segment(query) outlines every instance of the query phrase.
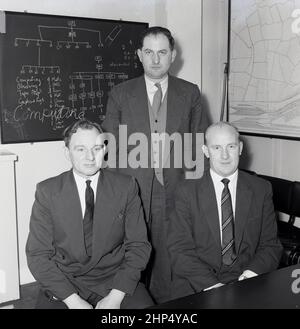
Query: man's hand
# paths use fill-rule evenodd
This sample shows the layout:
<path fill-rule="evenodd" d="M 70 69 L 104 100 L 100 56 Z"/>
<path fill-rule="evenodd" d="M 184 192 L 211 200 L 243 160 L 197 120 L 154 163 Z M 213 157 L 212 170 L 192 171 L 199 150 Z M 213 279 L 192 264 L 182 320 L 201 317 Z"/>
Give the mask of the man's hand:
<path fill-rule="evenodd" d="M 125 295 L 125 293 L 121 291 L 116 289 L 112 289 L 109 294 L 98 302 L 95 308 L 98 309 L 119 309 Z"/>
<path fill-rule="evenodd" d="M 257 276 L 258 275 L 254 272 L 250 270 L 246 270 L 239 276 L 238 281 L 239 281 L 250 278 Z"/>
<path fill-rule="evenodd" d="M 74 293 L 62 301 L 66 304 L 69 309 L 93 309 L 92 305 L 83 299 L 78 295 Z"/>

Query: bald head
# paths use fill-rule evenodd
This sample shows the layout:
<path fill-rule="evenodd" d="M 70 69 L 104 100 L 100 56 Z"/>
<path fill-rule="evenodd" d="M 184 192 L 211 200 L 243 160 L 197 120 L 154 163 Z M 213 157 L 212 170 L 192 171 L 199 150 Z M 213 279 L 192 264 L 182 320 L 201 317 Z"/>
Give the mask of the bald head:
<path fill-rule="evenodd" d="M 227 177 L 233 174 L 237 170 L 239 162 L 239 157 L 242 151 L 243 145 L 239 138 L 239 134 L 238 130 L 234 126 L 229 123 L 225 122 L 218 122 L 208 127 L 205 134 L 205 144 L 202 149 L 205 155 L 209 160 L 210 164 L 210 168 L 219 175 L 223 177 Z"/>
<path fill-rule="evenodd" d="M 240 135 L 238 129 L 233 125 L 227 122 L 221 121 L 218 122 L 211 125 L 206 129 L 205 136 L 205 144 L 207 145 L 209 137 L 219 133 L 219 131 L 226 130 L 230 133 L 234 134 L 236 137 L 238 142 L 239 140 L 240 142 Z"/>

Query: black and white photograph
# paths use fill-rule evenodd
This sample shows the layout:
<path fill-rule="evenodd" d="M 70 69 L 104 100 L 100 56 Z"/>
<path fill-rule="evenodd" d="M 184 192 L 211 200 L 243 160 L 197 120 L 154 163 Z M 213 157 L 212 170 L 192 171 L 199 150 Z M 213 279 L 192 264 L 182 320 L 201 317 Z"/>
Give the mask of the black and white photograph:
<path fill-rule="evenodd" d="M 144 325 L 202 325 L 202 311 L 209 309 L 300 309 L 300 10 L 300 0 L 0 0 L 0 311 L 13 318 L 14 309 L 100 309 L 89 318 L 91 326 L 110 325 L 129 327 Z"/>

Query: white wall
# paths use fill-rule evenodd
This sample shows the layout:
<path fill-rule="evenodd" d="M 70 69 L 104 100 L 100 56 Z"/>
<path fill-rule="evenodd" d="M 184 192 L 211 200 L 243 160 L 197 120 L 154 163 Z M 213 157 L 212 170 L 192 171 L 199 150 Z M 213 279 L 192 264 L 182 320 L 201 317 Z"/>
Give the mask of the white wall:
<path fill-rule="evenodd" d="M 177 59 L 171 69 L 171 72 L 180 77 L 188 80 L 196 84 L 201 88 L 201 35 L 202 31 L 201 27 L 202 23 L 202 0 L 166 0 L 166 11 L 167 15 L 166 17 L 165 26 L 174 32 L 174 37 L 177 44 Z"/>
<path fill-rule="evenodd" d="M 212 122 L 219 121 L 220 116 L 222 99 L 224 63 L 227 63 L 227 33 L 228 21 L 227 17 L 228 13 L 228 0 L 203 0 L 202 17 L 203 24 L 202 31 L 202 92 L 207 110 L 211 117 Z"/>
<path fill-rule="evenodd" d="M 63 142 L 46 142 L 44 143 L 32 143 L 12 144 L 4 147 L 18 156 L 18 160 L 16 163 L 16 183 L 17 205 L 18 241 L 19 239 L 19 256 L 20 278 L 21 284 L 33 281 L 31 274 L 28 269 L 25 254 L 25 248 L 29 227 L 29 220 L 31 212 L 31 208 L 34 200 L 34 195 L 36 183 L 47 178 L 58 174 L 69 169 L 69 165 L 63 154 Z"/>
<path fill-rule="evenodd" d="M 1 10 L 61 15 L 111 19 L 120 19 L 134 21 L 149 22 L 150 26 L 159 25 L 169 27 L 175 36 L 179 49 L 179 55 L 173 71 L 177 75 L 200 85 L 201 79 L 201 0 L 195 0 L 84 0 L 0 0 L 0 6 Z M 21 284 L 34 281 L 27 267 L 25 252 L 25 245 L 27 238 L 29 226 L 29 219 L 33 202 L 36 183 L 49 177 L 56 175 L 70 167 L 63 155 L 63 142 L 45 142 L 32 144 L 28 143 L 4 145 L 0 145 L 0 150 L 6 149 L 16 154 L 18 158 L 16 165 L 17 220 L 18 224 L 19 254 L 20 278 Z"/>
<path fill-rule="evenodd" d="M 0 0 L 0 9 L 5 10 L 17 11 L 21 12 L 26 11 L 32 13 L 41 13 L 58 15 L 62 15 L 97 18 L 114 19 L 119 19 L 137 21 L 145 21 L 154 22 L 155 6 L 157 0 L 128 0 L 124 1 L 118 0 L 41 0 Z"/>
<path fill-rule="evenodd" d="M 286 179 L 300 181 L 300 141 L 292 140 L 276 139 L 252 136 L 243 137 L 251 153 L 251 160 L 248 164 L 248 168 L 263 174 L 271 175 Z"/>

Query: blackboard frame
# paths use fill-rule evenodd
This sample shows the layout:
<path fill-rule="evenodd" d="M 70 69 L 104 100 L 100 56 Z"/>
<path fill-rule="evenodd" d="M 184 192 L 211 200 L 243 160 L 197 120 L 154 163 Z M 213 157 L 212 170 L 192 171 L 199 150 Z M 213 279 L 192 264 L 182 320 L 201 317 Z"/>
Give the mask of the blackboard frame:
<path fill-rule="evenodd" d="M 97 68 L 97 72 L 91 72 L 95 74 L 94 79 L 98 79 L 98 83 L 102 79 L 102 90 L 98 89 L 99 95 L 95 92 L 80 93 L 76 100 L 78 103 L 81 94 L 87 94 L 96 99 L 97 97 L 101 100 L 97 106 L 101 106 L 101 115 L 95 114 L 98 109 L 94 105 L 89 108 L 85 106 L 79 107 L 84 109 L 80 113 L 84 112 L 84 116 L 101 124 L 105 114 L 105 108 L 109 89 L 105 92 L 104 88 L 112 88 L 114 84 L 116 84 L 143 74 L 143 69 L 136 55 L 135 51 L 137 47 L 138 36 L 142 30 L 147 29 L 150 23 L 144 22 L 139 22 L 123 20 L 115 20 L 99 18 L 95 18 L 71 16 L 59 15 L 37 14 L 35 13 L 6 11 L 4 12 L 6 23 L 8 22 L 7 17 L 9 20 L 20 17 L 24 20 L 37 20 L 40 22 L 44 22 L 49 23 L 49 21 L 66 23 L 67 22 L 74 22 L 75 27 L 71 30 L 71 26 L 55 26 L 58 32 L 55 33 L 61 33 L 62 30 L 65 35 L 68 29 L 68 36 L 72 32 L 77 35 L 86 33 L 91 32 L 87 27 L 85 30 L 85 26 L 95 25 L 95 32 L 97 28 L 99 36 L 97 40 L 100 40 L 100 36 L 102 33 L 102 43 L 99 42 L 98 47 L 105 55 L 98 55 L 102 62 L 98 61 L 95 66 L 103 64 L 104 70 L 107 69 L 109 61 L 110 71 L 108 72 L 104 72 Z M 62 127 L 55 128 L 55 132 L 52 131 L 52 126 L 48 129 L 45 125 L 46 129 L 41 123 L 41 127 L 31 129 L 31 127 L 35 127 L 37 119 L 40 114 L 32 111 L 24 114 L 24 122 L 20 119 L 20 123 L 12 121 L 19 119 L 14 113 L 14 117 L 8 108 L 9 103 L 5 103 L 7 97 L 13 98 L 15 90 L 14 88 L 18 89 L 18 104 L 12 104 L 12 111 L 16 111 L 20 106 L 19 104 L 21 98 L 21 106 L 25 108 L 25 106 L 38 106 L 42 101 L 37 94 L 38 84 L 41 85 L 41 81 L 37 82 L 30 78 L 28 72 L 24 72 L 28 75 L 26 79 L 20 79 L 16 82 L 16 86 L 10 87 L 13 83 L 8 86 L 4 84 L 7 80 L 6 75 L 8 75 L 7 62 L 9 56 L 4 54 L 5 48 L 4 49 L 6 33 L 4 34 L 0 33 L 0 114 L 1 144 L 26 143 L 57 141 L 62 139 L 61 134 L 64 128 L 74 120 L 71 118 L 66 119 L 67 124 L 63 123 L 59 123 Z M 18 41 L 24 49 L 24 54 L 26 50 L 29 51 L 29 47 L 36 47 L 40 53 L 41 45 L 38 46 L 38 39 L 30 38 L 29 34 L 27 41 L 29 45 L 26 46 L 26 40 L 23 38 L 18 38 L 18 34 L 11 37 Z M 63 45 L 59 50 L 67 52 L 67 41 L 61 41 L 60 39 L 52 42 L 55 48 L 55 43 L 56 41 L 56 46 Z M 32 72 L 37 66 L 40 71 L 42 67 L 46 67 L 46 65 L 22 65 L 29 71 L 31 66 L 32 66 Z M 25 102 L 23 95 L 27 94 L 28 86 L 29 84 L 31 89 L 31 93 L 35 95 L 30 99 L 27 97 Z M 114 55 L 117 50 L 117 58 L 122 58 L 122 62 L 118 61 L 114 62 L 114 56 L 108 56 L 111 50 Z M 124 44 L 116 46 L 119 37 L 126 38 L 121 40 Z M 46 39 L 42 37 L 39 42 L 43 47 L 46 42 Z M 108 30 L 110 26 L 114 27 L 110 33 L 103 30 L 107 29 Z M 65 105 L 60 105 L 61 112 L 67 108 Z M 16 72 L 11 74 L 10 81 L 16 76 Z M 10 56 L 9 60 L 17 61 L 16 57 Z M 55 29 L 50 30 L 49 25 L 47 30 L 54 34 Z M 76 41 L 74 41 L 69 48 L 73 47 L 75 48 Z M 56 119 L 55 115 L 51 116 L 51 122 Z M 73 81 L 79 81 L 78 75 L 75 79 L 73 75 Z M 112 70 L 117 70 L 118 66 L 123 69 L 116 72 Z M 57 84 L 57 82 L 53 77 L 53 85 Z M 48 137 L 40 137 L 40 132 Z M 11 45 L 9 49 L 12 53 L 14 50 Z M 71 98 L 70 102 L 74 105 L 75 101 Z M 95 121 L 94 117 L 90 117 L 89 115 L 93 116 L 97 115 L 97 119 Z M 41 35 L 41 29 L 39 25 L 39 35 Z M 50 49 L 49 45 L 49 52 L 56 49 L 54 48 Z M 63 73 L 57 73 L 56 78 Z M 94 36 L 98 33 L 94 33 L 92 38 L 96 39 Z M 107 76 L 112 73 L 113 78 Z M 61 84 L 68 83 L 66 81 L 62 81 Z M 86 78 L 81 75 L 80 78 L 84 79 Z M 72 108 L 68 112 L 72 114 Z M 93 111 L 88 112 L 91 107 Z M 92 73 L 90 72 L 79 72 L 82 73 Z M 17 47 L 20 45 L 18 44 L 13 46 Z M 6 92 L 11 96 L 6 96 Z M 32 101 L 35 105 L 30 105 Z M 48 45 L 51 43 L 48 39 Z M 45 114 L 45 120 L 48 118 Z M 73 62 L 74 55 L 71 59 Z M 35 41 L 36 45 L 32 45 Z M 65 65 L 69 65 L 70 61 Z M 40 74 L 39 70 L 36 74 Z M 104 86 L 106 82 L 108 86 Z M 89 98 L 85 95 L 85 99 Z M 50 103 L 46 103 L 51 107 Z M 48 109 L 52 114 L 52 110 Z M 11 135 L 15 132 L 15 136 Z M 53 60 L 50 56 L 49 59 Z"/>

